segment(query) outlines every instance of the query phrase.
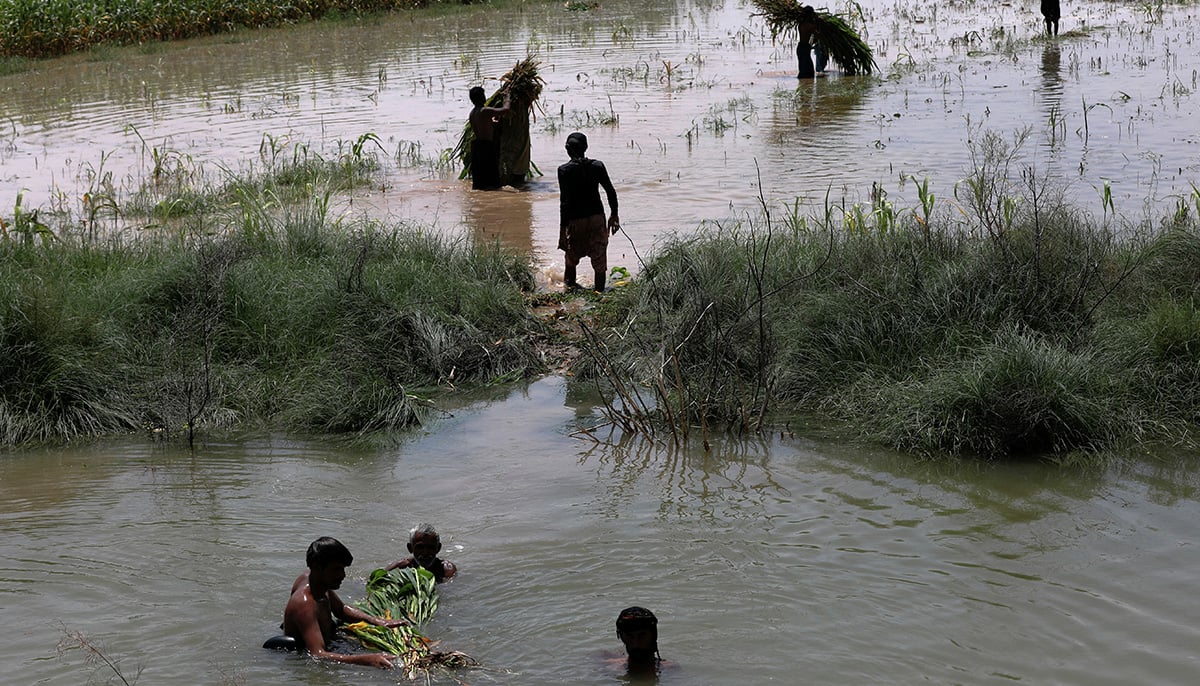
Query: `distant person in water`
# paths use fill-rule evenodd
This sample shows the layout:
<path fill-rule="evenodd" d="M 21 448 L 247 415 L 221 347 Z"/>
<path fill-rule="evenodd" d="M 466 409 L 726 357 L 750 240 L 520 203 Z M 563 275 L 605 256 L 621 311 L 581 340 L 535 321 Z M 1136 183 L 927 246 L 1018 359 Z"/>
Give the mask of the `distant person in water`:
<path fill-rule="evenodd" d="M 473 107 L 469 115 L 469 122 L 472 129 L 471 156 L 472 188 L 488 190 L 498 188 L 502 185 L 500 177 L 498 129 L 497 125 L 500 117 L 510 110 L 510 97 L 506 92 L 502 108 L 486 107 L 486 97 L 483 87 L 476 86 L 470 89 L 469 94 Z"/>
<path fill-rule="evenodd" d="M 411 530 L 407 548 L 411 556 L 395 561 L 384 568 L 388 571 L 395 569 L 419 567 L 427 570 L 433 573 L 437 582 L 442 582 L 451 578 L 456 574 L 457 568 L 453 563 L 442 559 L 437 556 L 441 549 L 440 536 L 431 524 L 423 523 Z"/>
<path fill-rule="evenodd" d="M 617 194 L 603 162 L 585 157 L 588 146 L 587 138 L 583 133 L 573 132 L 567 138 L 565 147 L 570 160 L 557 168 L 560 191 L 560 231 L 558 246 L 565 254 L 564 284 L 567 290 L 578 289 L 577 266 L 583 257 L 588 257 L 595 274 L 594 291 L 603 292 L 607 273 L 607 250 L 610 232 L 614 234 L 620 229 Z M 609 211 L 607 224 L 604 217 L 604 209 L 599 192 L 600 187 L 606 192 Z"/>
<path fill-rule="evenodd" d="M 651 611 L 642 607 L 634 606 L 621 610 L 616 621 L 617 635 L 624 645 L 627 656 L 627 673 L 631 676 L 645 676 L 656 675 L 662 662 L 657 645 L 657 618 Z"/>
<path fill-rule="evenodd" d="M 1041 14 L 1043 15 L 1047 36 L 1057 36 L 1059 20 L 1061 15 L 1060 6 L 1060 0 L 1041 0 Z"/>
<path fill-rule="evenodd" d="M 657 618 L 651 611 L 643 607 L 634 606 L 622 610 L 618 615 L 616 622 L 617 635 L 624 647 L 624 653 L 608 650 L 603 651 L 600 656 L 603 661 L 605 671 L 610 673 L 619 672 L 627 683 L 657 683 L 661 672 L 677 670 L 677 664 L 660 659 L 657 643 Z"/>
<path fill-rule="evenodd" d="M 820 43 L 817 33 L 817 17 L 814 9 L 808 5 L 801 5 L 799 15 L 799 23 L 796 28 L 798 39 L 797 47 L 798 71 L 797 77 L 801 79 L 814 78 L 818 70 L 814 69 L 812 55 L 814 44 Z M 824 68 L 824 48 L 822 48 L 821 61 Z"/>
<path fill-rule="evenodd" d="M 396 656 L 386 653 L 343 654 L 330 651 L 329 646 L 335 635 L 334 617 L 344 622 L 362 621 L 372 625 L 392 628 L 407 625 L 404 620 L 385 620 L 344 604 L 335 592 L 346 576 L 345 570 L 353 561 L 352 555 L 342 543 L 332 537 L 323 537 L 311 542 L 306 554 L 307 571 L 296 580 L 284 613 L 283 630 L 285 635 L 295 640 L 300 648 L 315 658 L 387 669 L 392 667 Z"/>

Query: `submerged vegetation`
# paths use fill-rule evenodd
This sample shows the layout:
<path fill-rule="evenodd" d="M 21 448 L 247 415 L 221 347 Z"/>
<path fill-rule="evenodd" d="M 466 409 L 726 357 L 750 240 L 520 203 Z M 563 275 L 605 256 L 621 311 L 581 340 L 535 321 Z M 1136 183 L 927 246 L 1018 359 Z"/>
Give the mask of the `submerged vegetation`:
<path fill-rule="evenodd" d="M 1200 420 L 1200 194 L 1180 201 L 1176 214 L 1158 225 L 1118 226 L 1072 208 L 1030 169 L 1011 180 L 1004 173 L 1014 148 L 992 133 L 976 149 L 975 172 L 956 187 L 953 202 L 939 201 L 923 181 L 922 208 L 901 212 L 880 198 L 869 207 L 828 206 L 818 219 L 792 213 L 780 220 L 769 209 L 740 223 L 709 225 L 696 235 L 675 238 L 650 260 L 635 284 L 610 298 L 605 326 L 592 330 L 579 371 L 612 387 L 608 417 L 623 429 L 683 441 L 694 431 L 707 439 L 716 426 L 754 432 L 799 411 L 839 418 L 885 444 L 924 455 L 952 453 L 997 458 L 1050 455 L 1065 460 L 1140 440 L 1187 441 Z"/>

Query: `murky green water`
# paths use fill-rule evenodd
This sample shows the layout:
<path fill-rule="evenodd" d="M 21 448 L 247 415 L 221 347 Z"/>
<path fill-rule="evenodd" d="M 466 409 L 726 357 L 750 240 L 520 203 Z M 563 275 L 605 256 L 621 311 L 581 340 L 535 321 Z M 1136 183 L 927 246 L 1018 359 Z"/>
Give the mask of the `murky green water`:
<path fill-rule="evenodd" d="M 898 208 L 918 206 L 915 180 L 926 179 L 942 208 L 954 203 L 956 186 L 971 166 L 967 143 L 992 130 L 1007 138 L 1028 126 L 1030 134 L 1011 172 L 1031 167 L 1065 185 L 1079 206 L 1102 216 L 1116 212 L 1132 221 L 1164 215 L 1190 196 L 1200 173 L 1200 136 L 1197 131 L 1200 50 L 1196 50 L 1196 5 L 1154 7 L 1097 1 L 1071 3 L 1057 41 L 1043 41 L 1037 6 L 969 1 L 930 5 L 903 0 L 862 2 L 864 32 L 877 54 L 878 79 L 828 77 L 797 84 L 793 45 L 773 44 L 763 22 L 740 0 L 614 0 L 591 12 L 572 12 L 553 1 L 432 18 L 400 15 L 358 25 L 322 25 L 213 38 L 141 51 L 119 51 L 107 61 L 79 56 L 44 64 L 31 73 L 0 77 L 0 208 L 10 208 L 22 188 L 26 205 L 81 207 L 82 197 L 110 174 L 113 185 L 131 187 L 148 178 L 156 159 L 237 170 L 270 154 L 289 155 L 300 145 L 332 156 L 368 132 L 383 139 L 387 181 L 340 208 L 430 222 L 534 251 L 545 265 L 557 265 L 557 190 L 552 171 L 564 160 L 563 141 L 572 129 L 588 132 L 592 155 L 607 162 L 620 193 L 626 235 L 613 243 L 611 263 L 637 269 L 636 249 L 646 253 L 667 231 L 692 231 L 699 221 L 740 218 L 766 201 L 780 215 L 781 205 L 798 201 L 802 214 L 870 200 L 873 186 Z M 490 91 L 510 65 L 532 52 L 542 58 L 546 89 L 533 132 L 533 160 L 547 174 L 526 193 L 477 193 L 433 161 L 457 141 L 468 107 L 466 89 L 484 80 Z"/>
<path fill-rule="evenodd" d="M 551 378 L 456 410 L 393 448 L 366 450 L 285 436 L 206 444 L 193 453 L 140 438 L 0 456 L 0 606 L 10 625 L 3 683 L 83 684 L 91 671 L 76 654 L 54 656 L 62 626 L 87 633 L 144 684 L 386 684 L 397 675 L 311 662 L 258 648 L 274 630 L 309 540 L 326 533 L 343 539 L 358 556 L 343 594 L 356 599 L 367 571 L 400 555 L 407 529 L 422 519 L 437 524 L 463 574 L 445 590 L 431 634 L 490 667 L 464 676 L 472 684 L 601 684 L 619 682 L 597 655 L 618 647 L 611 623 L 623 606 L 643 603 L 660 614 L 662 655 L 676 664 L 662 683 L 1174 684 L 1191 682 L 1199 672 L 1194 527 L 1200 513 L 1195 457 L 1137 460 L 1091 474 L 1034 466 L 936 466 L 787 435 L 681 451 L 624 440 L 598 446 L 570 435 L 598 412 L 589 396 Z M 527 192 L 480 193 L 426 164 L 394 161 L 400 149 L 430 157 L 455 142 L 466 111 L 466 89 L 537 49 L 545 60 L 545 111 L 534 126 L 533 159 L 548 173 L 558 162 L 566 132 L 583 128 L 618 183 L 628 243 L 614 243 L 610 263 L 629 265 L 667 232 L 750 212 L 760 203 L 865 201 L 874 182 L 898 205 L 915 205 L 915 185 L 901 176 L 930 177 L 940 202 L 949 202 L 969 163 L 966 141 L 981 131 L 1033 127 L 1024 161 L 1068 184 L 1083 207 L 1109 183 L 1119 212 L 1169 209 L 1198 172 L 1195 5 L 1152 14 L 1126 3 L 1085 2 L 1065 8 L 1063 32 L 1087 25 L 1086 35 L 1035 42 L 1041 21 L 1034 6 L 863 2 L 882 80 L 830 77 L 797 86 L 792 45 L 775 46 L 740 2 L 614 2 L 591 13 L 567 12 L 556 2 L 428 20 L 399 16 L 362 26 L 316 26 L 203 40 L 98 62 L 76 56 L 0 80 L 0 208 L 11 208 L 21 188 L 27 204 L 77 203 L 106 171 L 119 186 L 144 179 L 155 147 L 203 165 L 241 166 L 257 159 L 264 139 L 332 152 L 366 132 L 376 132 L 387 147 L 386 188 L 357 195 L 340 209 L 414 218 L 535 252 L 546 266 L 558 264 L 556 184 L 542 179 Z"/>
<path fill-rule="evenodd" d="M 889 683 L 1184 684 L 1197 674 L 1200 604 L 1193 590 L 1200 489 L 1195 460 L 1135 461 L 1093 474 L 1035 466 L 921 465 L 913 460 L 778 435 L 684 452 L 619 439 L 605 446 L 569 436 L 582 423 L 594 421 L 595 403 L 555 378 L 463 407 L 392 449 L 356 450 L 279 436 L 205 445 L 193 453 L 135 438 L 94 446 L 6 455 L 0 462 L 0 530 L 7 552 L 0 566 L 0 602 L 10 623 L 5 684 L 82 684 L 90 671 L 76 654 L 54 657 L 61 626 L 86 633 L 146 684 L 385 684 L 399 681 L 397 674 L 313 662 L 258 647 L 276 628 L 291 581 L 302 568 L 304 548 L 316 535 L 337 535 L 357 556 L 342 596 L 359 599 L 365 573 L 401 555 L 407 527 L 426 519 L 441 528 L 460 577 L 443 587 L 441 608 L 429 634 L 484 661 L 489 669 L 462 675 L 471 684 L 609 684 L 621 681 L 598 656 L 619 647 L 611 625 L 619 608 L 640 603 L 660 614 L 660 652 L 677 666 L 662 677 L 663 684 L 844 684 Z"/>

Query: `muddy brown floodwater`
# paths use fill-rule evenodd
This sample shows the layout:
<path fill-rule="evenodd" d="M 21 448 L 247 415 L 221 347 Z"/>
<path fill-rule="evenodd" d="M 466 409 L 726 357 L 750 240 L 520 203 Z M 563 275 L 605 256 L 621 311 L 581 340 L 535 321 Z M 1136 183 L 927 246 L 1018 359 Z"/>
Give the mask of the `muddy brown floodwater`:
<path fill-rule="evenodd" d="M 434 17 L 398 15 L 360 24 L 303 26 L 44 63 L 28 73 L 0 77 L 0 208 L 11 208 L 23 188 L 25 206 L 62 206 L 80 212 L 83 195 L 109 175 L 116 187 L 135 187 L 163 158 L 209 169 L 245 169 L 266 154 L 291 155 L 299 145 L 332 156 L 369 132 L 383 140 L 384 184 L 341 203 L 340 210 L 420 221 L 533 252 L 544 266 L 558 265 L 555 167 L 564 160 L 563 141 L 572 129 L 588 133 L 592 156 L 606 161 L 620 193 L 625 233 L 614 240 L 609 263 L 637 270 L 637 258 L 669 232 L 692 232 L 700 221 L 736 221 L 766 203 L 778 217 L 792 209 L 823 216 L 826 201 L 843 208 L 881 195 L 897 209 L 918 207 L 916 181 L 927 179 L 940 207 L 948 210 L 971 165 L 968 143 L 991 131 L 1011 140 L 1019 130 L 1030 132 L 1011 169 L 1031 168 L 1065 186 L 1076 205 L 1103 218 L 1115 213 L 1131 223 L 1168 214 L 1181 199 L 1191 205 L 1199 170 L 1197 7 L 1096 2 L 1070 3 L 1057 40 L 1044 40 L 1037 6 L 1027 4 L 863 2 L 861 25 L 880 66 L 874 78 L 840 76 L 797 82 L 793 44 L 774 42 L 747 2 L 612 1 L 590 11 L 569 11 L 562 3 L 534 3 Z M 477 193 L 436 160 L 456 143 L 468 106 L 466 89 L 483 81 L 490 91 L 509 66 L 530 53 L 539 56 L 547 86 L 532 133 L 533 160 L 544 173 L 525 192 Z"/>
<path fill-rule="evenodd" d="M 573 380 L 549 376 L 530 385 L 483 390 L 393 445 L 366 448 L 281 435 L 204 440 L 195 452 L 142 437 L 0 454 L 0 607 L 9 623 L 0 682 L 27 685 L 102 683 L 112 675 L 76 653 L 55 654 L 64 629 L 83 632 L 139 682 L 158 686 L 396 684 L 402 676 L 264 651 L 311 539 L 334 534 L 356 554 L 342 595 L 357 600 L 368 571 L 401 555 L 407 528 L 425 519 L 437 525 L 461 573 L 444 591 L 431 636 L 480 660 L 487 669 L 434 678 L 433 683 L 540 685 L 626 683 L 600 656 L 619 647 L 612 626 L 618 609 L 638 603 L 658 612 L 665 684 L 1185 684 L 1200 674 L 1195 525 L 1200 517 L 1196 456 L 1132 456 L 1088 472 L 1038 465 L 933 464 L 786 433 L 675 450 L 616 435 L 596 444 L 574 433 L 600 420 L 597 397 Z M 1061 180 L 1081 207 L 1102 216 L 1105 183 L 1123 217 L 1159 216 L 1192 191 L 1198 169 L 1196 7 L 1069 2 L 1058 41 L 1043 41 L 1036 4 L 863 2 L 865 25 L 881 69 L 875 78 L 832 76 L 797 84 L 793 45 L 775 45 L 741 2 L 610 1 L 587 13 L 544 2 L 430 18 L 400 15 L 362 24 L 306 26 L 47 62 L 24 74 L 0 77 L 0 215 L 15 205 L 78 208 L 83 194 L 110 173 L 114 186 L 131 189 L 148 176 L 154 153 L 214 170 L 259 164 L 262 145 L 286 155 L 300 145 L 332 155 L 367 132 L 379 135 L 386 150 L 384 187 L 341 200 L 339 210 L 424 222 L 534 252 L 553 283 L 558 198 L 552 176 L 568 131 L 583 129 L 619 187 L 627 237 L 613 245 L 610 262 L 637 270 L 633 247 L 645 254 L 666 234 L 782 205 L 867 202 L 873 183 L 899 208 L 917 204 L 914 181 L 928 177 L 939 202 L 949 204 L 970 163 L 967 140 L 1031 129 L 1018 163 Z M 461 131 L 468 86 L 501 73 L 536 49 L 548 84 L 533 134 L 533 160 L 548 174 L 524 192 L 475 192 L 434 161 Z"/>
<path fill-rule="evenodd" d="M 624 683 L 599 657 L 619 647 L 612 625 L 621 607 L 644 604 L 660 616 L 660 652 L 677 667 L 663 675 L 662 685 L 772 684 L 1188 684 L 1197 675 L 1200 603 L 1194 590 L 1200 493 L 1196 456 L 1126 461 L 1090 473 L 1036 465 L 935 464 L 779 434 L 681 451 L 618 437 L 602 445 L 570 436 L 578 426 L 595 422 L 596 402 L 586 390 L 553 376 L 524 387 L 488 392 L 393 447 L 368 450 L 278 435 L 205 442 L 193 453 L 137 437 L 93 445 L 5 454 L 0 461 L 0 604 L 10 621 L 1 683 L 28 685 L 84 684 L 93 671 L 78 654 L 55 655 L 63 627 L 86 634 L 142 683 L 160 686 L 396 684 L 401 675 L 342 665 L 321 665 L 259 647 L 277 629 L 287 592 L 312 538 L 332 534 L 345 542 L 357 558 L 340 593 L 349 600 L 362 598 L 365 574 L 402 554 L 407 528 L 428 519 L 445 535 L 445 556 L 459 565 L 458 578 L 442 588 L 440 609 L 426 634 L 479 659 L 488 669 L 459 674 L 462 683 L 550 686 Z M 434 684 L 460 683 L 441 675 Z"/>

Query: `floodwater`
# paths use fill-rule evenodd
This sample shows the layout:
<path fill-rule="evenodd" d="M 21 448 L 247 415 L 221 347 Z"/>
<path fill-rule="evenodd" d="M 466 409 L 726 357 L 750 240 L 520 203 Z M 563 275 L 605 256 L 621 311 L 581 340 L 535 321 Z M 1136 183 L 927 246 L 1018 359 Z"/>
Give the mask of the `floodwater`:
<path fill-rule="evenodd" d="M 388 684 L 403 681 L 397 673 L 320 663 L 259 648 L 275 630 L 307 544 L 318 535 L 336 535 L 357 555 L 341 593 L 348 600 L 362 598 L 365 574 L 402 554 L 406 528 L 425 519 L 438 525 L 460 577 L 441 587 L 441 607 L 427 634 L 480 660 L 487 668 L 458 674 L 465 684 L 622 684 L 623 677 L 600 657 L 619 648 L 612 622 L 625 605 L 646 605 L 660 616 L 660 653 L 674 665 L 660 677 L 663 684 L 1168 684 L 1192 683 L 1200 670 L 1195 522 L 1200 520 L 1200 484 L 1195 457 L 1162 462 L 1133 461 L 1090 473 L 1040 466 L 938 465 L 785 435 L 682 451 L 619 438 L 603 446 L 570 434 L 597 419 L 593 398 L 557 377 L 467 404 L 397 446 L 367 450 L 292 438 L 262 437 L 200 445 L 194 453 L 139 438 L 5 456 L 0 462 L 0 532 L 6 547 L 0 567 L 0 603 L 9 622 L 4 684 L 82 684 L 93 671 L 76 652 L 55 656 L 63 629 L 83 633 L 143 684 L 168 685 Z"/>
<path fill-rule="evenodd" d="M 677 450 L 615 435 L 599 445 L 574 433 L 601 420 L 596 398 L 558 376 L 468 400 L 392 446 L 366 448 L 284 435 L 204 442 L 194 452 L 141 437 L 0 455 L 0 606 L 7 621 L 3 684 L 104 683 L 111 673 L 55 649 L 65 630 L 83 633 L 140 683 L 159 685 L 395 684 L 399 674 L 309 661 L 258 647 L 276 630 L 288 588 L 313 537 L 337 535 L 357 554 L 342 596 L 357 600 L 368 571 L 401 555 L 407 528 L 424 519 L 438 525 L 461 575 L 446 586 L 430 635 L 486 665 L 458 676 L 467 684 L 623 684 L 601 653 L 619 648 L 611 623 L 622 607 L 639 603 L 659 613 L 664 684 L 1184 684 L 1200 674 L 1195 524 L 1200 518 L 1196 456 L 1136 457 L 1090 472 L 1035 465 L 936 465 L 788 433 Z M 967 137 L 1033 127 L 1024 160 L 1069 184 L 1084 207 L 1108 180 L 1119 212 L 1167 209 L 1197 176 L 1195 5 L 1151 14 L 1125 3 L 1070 3 L 1061 30 L 1086 32 L 1041 42 L 1036 5 L 863 3 L 881 79 L 829 77 L 796 86 L 792 46 L 774 44 L 739 2 L 612 2 L 592 12 L 569 12 L 556 2 L 426 19 L 396 16 L 363 26 L 311 26 L 194 41 L 102 60 L 74 56 L 0 79 L 0 215 L 8 216 L 22 188 L 26 205 L 72 205 L 107 171 L 119 186 L 145 178 L 152 148 L 201 164 L 236 168 L 257 162 L 263 140 L 336 154 L 338 147 L 374 131 L 387 148 L 386 187 L 354 195 L 340 209 L 424 221 L 534 252 L 545 265 L 555 261 L 557 194 L 550 178 L 523 192 L 483 193 L 399 149 L 434 157 L 458 138 L 469 86 L 539 49 L 548 86 L 533 134 L 533 160 L 551 175 L 569 130 L 584 129 L 618 185 L 628 237 L 609 261 L 635 268 L 632 247 L 645 251 L 666 233 L 752 212 L 758 203 L 866 201 L 874 182 L 899 206 L 915 205 L 914 174 L 947 203 L 968 165 Z"/>
<path fill-rule="evenodd" d="M 578 128 L 590 135 L 591 156 L 605 161 L 618 188 L 625 231 L 610 248 L 610 263 L 634 269 L 661 236 L 694 230 L 699 222 L 744 218 L 765 202 L 779 217 L 787 205 L 823 217 L 826 200 L 836 206 L 869 203 L 873 195 L 902 208 L 918 207 L 916 181 L 927 179 L 941 209 L 950 209 L 956 186 L 972 166 L 967 145 L 991 131 L 1007 139 L 1029 128 L 1010 172 L 1031 168 L 1063 184 L 1078 207 L 1104 217 L 1114 212 L 1131 221 L 1163 217 L 1191 195 L 1200 173 L 1198 7 L 1097 1 L 1070 2 L 1057 40 L 1044 40 L 1037 5 L 973 1 L 931 4 L 902 0 L 862 1 L 862 28 L 880 67 L 874 78 L 838 76 L 798 83 L 793 44 L 775 43 L 748 3 L 732 0 L 611 0 L 590 11 L 570 11 L 560 2 L 539 2 L 433 17 L 402 14 L 358 24 L 303 26 L 48 61 L 29 72 L 0 78 L 0 213 L 9 215 L 22 189 L 24 207 L 62 208 L 82 215 L 84 194 L 110 184 L 127 192 L 148 179 L 156 160 L 170 168 L 243 170 L 302 147 L 333 157 L 367 133 L 380 136 L 386 177 L 379 187 L 342 200 L 341 211 L 421 221 L 532 252 L 543 266 L 557 263 L 557 186 L 554 175 L 567 133 Z M 532 158 L 544 173 L 523 192 L 476 192 L 435 160 L 458 140 L 468 107 L 466 89 L 482 82 L 492 91 L 498 77 L 528 53 L 541 58 L 546 87 L 532 134 Z"/>

